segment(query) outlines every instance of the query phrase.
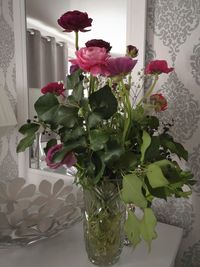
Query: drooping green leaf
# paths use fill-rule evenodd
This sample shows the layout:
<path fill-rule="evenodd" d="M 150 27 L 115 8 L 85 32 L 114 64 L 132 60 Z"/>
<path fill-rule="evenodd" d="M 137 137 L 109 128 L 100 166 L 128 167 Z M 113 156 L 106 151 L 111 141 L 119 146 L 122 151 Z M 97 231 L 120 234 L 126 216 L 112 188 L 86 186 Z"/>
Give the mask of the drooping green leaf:
<path fill-rule="evenodd" d="M 109 135 L 105 132 L 99 129 L 93 129 L 95 130 L 91 130 L 89 135 L 90 145 L 91 149 L 95 151 L 97 151 L 103 149 L 105 145 L 109 138 Z"/>
<path fill-rule="evenodd" d="M 112 92 L 110 87 L 107 85 L 93 93 L 89 96 L 89 103 L 93 112 L 94 112 L 100 115 L 102 119 L 109 119 L 117 110 L 118 103 L 115 97 Z"/>
<path fill-rule="evenodd" d="M 48 150 L 53 146 L 57 144 L 57 140 L 56 139 L 52 139 L 48 141 L 46 147 L 44 149 L 45 154 L 47 154 Z"/>
<path fill-rule="evenodd" d="M 57 111 L 59 107 L 59 103 L 57 98 L 54 94 L 48 93 L 42 96 L 36 101 L 34 106 L 39 118 L 46 122 L 53 122 L 55 121 L 55 117 L 57 113 Z"/>
<path fill-rule="evenodd" d="M 142 238 L 148 243 L 149 249 L 150 251 L 151 247 L 151 241 L 157 237 L 157 233 L 156 233 L 155 229 L 157 222 L 156 218 L 151 208 L 145 208 L 144 210 L 144 214 L 140 224 L 140 229 Z"/>
<path fill-rule="evenodd" d="M 67 90 L 74 90 L 72 89 L 77 88 L 78 85 L 79 87 L 80 82 L 81 84 L 83 79 L 82 70 L 80 69 L 76 71 L 73 74 L 69 75 L 67 75 Z"/>
<path fill-rule="evenodd" d="M 140 243 L 141 240 L 140 235 L 140 222 L 134 213 L 130 211 L 128 211 L 128 217 L 125 223 L 124 228 L 126 234 L 129 240 L 132 244 L 135 248 L 139 242 Z"/>
<path fill-rule="evenodd" d="M 165 186 L 169 184 L 168 180 L 164 177 L 163 173 L 160 167 L 154 163 L 149 165 L 148 164 L 147 171 L 147 177 L 151 186 L 153 187 L 151 188 L 155 188 Z"/>
<path fill-rule="evenodd" d="M 40 125 L 36 123 L 28 123 L 24 125 L 19 129 L 19 132 L 24 135 L 31 135 L 38 131 L 38 130 L 40 127 Z"/>
<path fill-rule="evenodd" d="M 123 181 L 122 196 L 122 200 L 126 203 L 132 203 L 139 207 L 143 208 L 147 207 L 147 201 L 144 196 L 142 192 L 142 188 L 143 184 L 140 178 L 139 178 L 134 174 L 130 174 L 123 177 Z"/>
<path fill-rule="evenodd" d="M 56 122 L 59 124 L 69 128 L 73 128 L 77 121 L 78 117 L 78 108 L 68 107 L 61 105 L 57 110 L 55 118 Z"/>
<path fill-rule="evenodd" d="M 160 137 L 160 142 L 163 147 L 170 150 L 171 153 L 175 153 L 179 158 L 182 158 L 186 160 L 187 162 L 188 158 L 188 153 L 183 146 L 179 143 L 174 141 L 172 136 L 171 136 L 168 134 L 162 134 Z"/>
<path fill-rule="evenodd" d="M 142 138 L 143 142 L 141 146 L 141 162 L 143 162 L 145 157 L 145 153 L 147 149 L 151 143 L 151 138 L 149 134 L 145 131 L 143 131 L 143 133 Z"/>
<path fill-rule="evenodd" d="M 22 139 L 20 141 L 17 147 L 17 153 L 25 151 L 25 149 L 33 145 L 33 143 L 35 139 L 35 134 L 31 134 L 33 135 L 29 135 Z"/>

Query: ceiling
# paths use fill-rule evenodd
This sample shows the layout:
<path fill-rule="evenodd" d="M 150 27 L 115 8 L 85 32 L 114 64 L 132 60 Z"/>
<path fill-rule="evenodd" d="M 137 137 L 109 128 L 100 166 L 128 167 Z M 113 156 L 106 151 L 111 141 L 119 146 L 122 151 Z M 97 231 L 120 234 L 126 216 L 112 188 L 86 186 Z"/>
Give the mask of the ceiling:
<path fill-rule="evenodd" d="M 26 13 L 28 17 L 35 19 L 62 32 L 62 28 L 57 24 L 57 19 L 63 14 L 68 11 L 73 10 L 79 10 L 88 13 L 89 17 L 93 18 L 93 21 L 91 31 L 86 33 L 80 33 L 80 45 L 83 46 L 86 41 L 94 38 L 97 39 L 103 39 L 106 41 L 110 42 L 113 47 L 112 51 L 117 54 L 125 52 L 126 38 L 126 0 L 60 0 L 26 0 Z M 72 38 L 72 33 L 68 34 Z"/>

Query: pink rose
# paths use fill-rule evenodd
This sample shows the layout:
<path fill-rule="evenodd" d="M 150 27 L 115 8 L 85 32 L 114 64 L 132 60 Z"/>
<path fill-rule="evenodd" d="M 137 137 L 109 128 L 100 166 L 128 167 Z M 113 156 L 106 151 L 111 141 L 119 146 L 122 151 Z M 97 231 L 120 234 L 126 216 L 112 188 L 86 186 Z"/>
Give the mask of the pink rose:
<path fill-rule="evenodd" d="M 103 75 L 104 75 L 107 73 L 106 66 L 106 60 L 110 57 L 105 48 L 95 47 L 85 47 L 75 52 L 77 58 L 69 61 L 73 64 L 76 64 L 83 70 L 87 72 L 90 72 L 93 76 L 97 76 L 98 74 Z"/>
<path fill-rule="evenodd" d="M 64 85 L 63 83 L 53 82 L 46 85 L 46 86 L 41 89 L 41 92 L 44 94 L 49 93 L 53 93 L 59 96 L 59 95 L 63 95 L 61 96 L 65 97 L 64 93 L 65 89 L 64 90 Z"/>
<path fill-rule="evenodd" d="M 167 109 L 167 101 L 163 95 L 161 94 L 154 94 L 150 96 L 150 101 L 154 106 L 155 104 L 155 111 L 158 112 L 163 111 Z"/>
<path fill-rule="evenodd" d="M 77 161 L 75 156 L 73 152 L 71 152 L 67 153 L 63 160 L 61 162 L 57 163 L 52 162 L 52 159 L 55 153 L 59 152 L 63 147 L 63 144 L 57 144 L 53 146 L 48 150 L 47 155 L 45 161 L 46 159 L 47 166 L 48 166 L 53 169 L 56 169 L 63 165 L 65 165 L 69 168 L 73 166 Z"/>
<path fill-rule="evenodd" d="M 174 68 L 169 68 L 167 62 L 168 61 L 162 60 L 154 60 L 152 61 L 146 66 L 145 70 L 145 74 L 155 74 L 168 73 L 174 70 Z"/>
<path fill-rule="evenodd" d="M 137 60 L 133 60 L 132 58 L 125 56 L 126 57 L 109 58 L 107 61 L 107 70 L 108 74 L 106 76 L 112 77 L 117 76 L 123 75 L 123 76 L 132 71 L 137 62 Z"/>

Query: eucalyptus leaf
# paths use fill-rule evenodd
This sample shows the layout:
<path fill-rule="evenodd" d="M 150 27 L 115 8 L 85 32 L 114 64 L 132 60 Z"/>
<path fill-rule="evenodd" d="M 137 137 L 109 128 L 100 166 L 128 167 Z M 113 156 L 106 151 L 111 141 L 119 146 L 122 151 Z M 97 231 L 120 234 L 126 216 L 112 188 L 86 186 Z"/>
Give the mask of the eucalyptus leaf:
<path fill-rule="evenodd" d="M 122 200 L 126 203 L 132 203 L 141 208 L 143 208 L 147 207 L 147 201 L 144 196 L 142 192 L 142 188 L 143 184 L 140 178 L 137 177 L 136 174 L 130 174 L 123 177 L 123 181 L 122 196 L 121 194 Z"/>
<path fill-rule="evenodd" d="M 147 170 L 147 177 L 151 186 L 153 187 L 151 188 L 154 188 L 166 186 L 169 184 L 168 180 L 164 177 L 163 173 L 160 167 L 154 163 L 155 164 L 152 164 L 148 165 Z"/>
<path fill-rule="evenodd" d="M 143 162 L 145 157 L 145 153 L 148 147 L 150 146 L 151 142 L 151 138 L 149 134 L 145 131 L 143 131 L 143 133 L 142 138 L 143 142 L 141 146 L 141 162 Z"/>
<path fill-rule="evenodd" d="M 157 222 L 156 218 L 151 208 L 145 208 L 144 210 L 144 214 L 140 224 L 140 229 L 142 238 L 148 243 L 149 249 L 150 251 L 151 249 L 151 241 L 157 237 L 157 233 L 156 233 L 155 229 Z"/>
<path fill-rule="evenodd" d="M 126 234 L 129 240 L 132 244 L 135 248 L 137 244 L 140 243 L 141 240 L 140 235 L 140 222 L 139 220 L 133 212 L 129 211 L 128 212 L 128 217 L 125 223 L 124 228 Z"/>

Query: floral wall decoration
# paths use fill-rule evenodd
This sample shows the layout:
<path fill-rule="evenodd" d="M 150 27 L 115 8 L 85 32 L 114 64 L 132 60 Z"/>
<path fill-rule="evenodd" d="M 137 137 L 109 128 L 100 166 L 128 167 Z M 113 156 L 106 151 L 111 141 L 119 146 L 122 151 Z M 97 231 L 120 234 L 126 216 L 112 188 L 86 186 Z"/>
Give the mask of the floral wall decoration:
<path fill-rule="evenodd" d="M 180 248 L 176 261 L 176 267 L 195 267 L 200 266 L 200 230 L 199 232 L 200 216 L 200 141 L 199 137 L 200 131 L 200 71 L 199 73 L 200 65 L 200 2 L 193 0 L 148 0 L 147 16 L 146 59 L 146 63 L 153 59 L 162 58 L 166 59 L 175 68 L 175 72 L 169 74 L 166 79 L 163 76 L 159 83 L 160 90 L 164 92 L 169 104 L 168 108 L 165 112 L 161 114 L 164 122 L 172 123 L 171 132 L 176 140 L 183 142 L 189 151 L 189 166 L 194 174 L 197 181 L 191 198 L 183 201 L 172 199 L 168 202 L 156 200 L 154 204 L 154 209 L 159 220 L 163 222 L 182 227 L 184 231 L 183 239 Z"/>

